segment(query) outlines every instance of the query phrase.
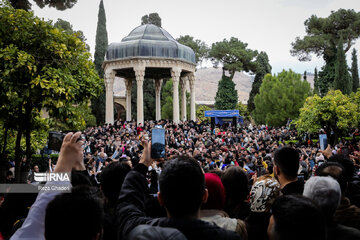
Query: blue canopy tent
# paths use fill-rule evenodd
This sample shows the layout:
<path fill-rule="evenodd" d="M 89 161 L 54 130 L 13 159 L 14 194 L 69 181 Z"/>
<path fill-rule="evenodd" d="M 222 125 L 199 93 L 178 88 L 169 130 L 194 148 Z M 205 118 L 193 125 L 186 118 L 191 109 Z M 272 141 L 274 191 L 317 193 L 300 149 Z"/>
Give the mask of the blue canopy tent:
<path fill-rule="evenodd" d="M 212 128 L 217 124 L 222 125 L 226 123 L 231 123 L 235 125 L 235 128 L 238 122 L 243 123 L 243 119 L 239 114 L 239 110 L 212 110 L 208 111 L 205 111 L 205 117 L 209 117 L 211 118 L 211 122 Z"/>

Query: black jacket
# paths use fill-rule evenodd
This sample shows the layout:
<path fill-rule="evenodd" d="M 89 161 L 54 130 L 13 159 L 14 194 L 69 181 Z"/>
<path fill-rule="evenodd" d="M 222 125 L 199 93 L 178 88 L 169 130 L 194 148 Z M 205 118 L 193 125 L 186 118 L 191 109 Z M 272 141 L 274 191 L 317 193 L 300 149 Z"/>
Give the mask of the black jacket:
<path fill-rule="evenodd" d="M 154 226 L 168 227 L 175 228 L 182 232 L 189 240 L 207 239 L 211 240 L 212 239 L 216 240 L 223 239 L 240 239 L 240 237 L 237 233 L 223 229 L 209 223 L 196 219 L 191 220 L 187 219 L 159 218 L 154 219 L 146 216 L 145 213 L 145 202 L 148 190 L 146 178 L 147 167 L 139 163 L 131 172 L 129 172 L 123 184 L 119 197 L 117 208 L 117 215 L 116 220 L 118 228 L 118 239 L 126 239 L 131 230 L 135 227 L 141 224 L 148 224 Z"/>
<path fill-rule="evenodd" d="M 283 195 L 302 195 L 303 193 L 304 187 L 304 183 L 303 181 L 298 179 L 299 180 L 290 183 L 284 186 L 284 187 L 281 191 Z"/>

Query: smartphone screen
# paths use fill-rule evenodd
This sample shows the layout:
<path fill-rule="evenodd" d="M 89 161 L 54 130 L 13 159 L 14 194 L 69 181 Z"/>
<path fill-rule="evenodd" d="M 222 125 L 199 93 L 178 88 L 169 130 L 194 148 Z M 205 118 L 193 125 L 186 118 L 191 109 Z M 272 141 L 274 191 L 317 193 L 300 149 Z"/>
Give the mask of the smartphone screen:
<path fill-rule="evenodd" d="M 325 134 L 320 134 L 319 136 L 320 148 L 321 150 L 325 150 L 326 149 L 328 144 L 327 141 L 327 135 Z"/>
<path fill-rule="evenodd" d="M 153 128 L 152 130 L 152 134 L 151 143 L 152 141 L 151 148 L 151 156 L 153 159 L 164 158 L 165 158 L 165 129 L 161 128 Z"/>
<path fill-rule="evenodd" d="M 48 149 L 53 150 L 59 152 L 61 148 L 63 140 L 65 134 L 61 132 L 50 131 L 52 132 L 49 132 Z"/>

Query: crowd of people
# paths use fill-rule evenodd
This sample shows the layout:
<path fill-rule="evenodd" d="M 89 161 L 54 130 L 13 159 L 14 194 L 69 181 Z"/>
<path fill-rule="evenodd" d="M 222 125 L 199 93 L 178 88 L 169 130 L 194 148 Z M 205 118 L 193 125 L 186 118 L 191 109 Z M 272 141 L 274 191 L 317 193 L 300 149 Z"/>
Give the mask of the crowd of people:
<path fill-rule="evenodd" d="M 218 126 L 212 129 L 210 124 L 190 121 L 176 124 L 170 121 L 146 121 L 144 125 L 119 121 L 114 124 L 88 128 L 84 131 L 65 135 L 57 163 L 49 162 L 49 172 L 71 172 L 71 193 L 51 193 L 41 192 L 26 203 L 15 201 L 14 195 L 5 196 L 0 208 L 0 232 L 3 239 L 108 239 L 279 239 L 360 239 L 360 153 L 359 130 L 352 131 L 349 140 L 341 139 L 334 145 L 321 150 L 320 144 L 307 137 L 299 138 L 296 130 L 288 127 L 272 128 L 265 126 Z M 151 159 L 151 132 L 152 128 L 164 128 L 166 133 L 165 159 Z M 29 211 L 10 211 L 14 201 L 18 208 L 31 207 Z M 35 165 L 29 176 L 29 183 L 36 184 L 32 176 L 39 168 Z"/>

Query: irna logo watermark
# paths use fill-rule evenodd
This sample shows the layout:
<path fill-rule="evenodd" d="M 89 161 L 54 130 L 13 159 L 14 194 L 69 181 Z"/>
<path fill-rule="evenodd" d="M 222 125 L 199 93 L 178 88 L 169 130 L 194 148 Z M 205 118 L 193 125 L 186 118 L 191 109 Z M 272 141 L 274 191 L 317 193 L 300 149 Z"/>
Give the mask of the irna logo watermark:
<path fill-rule="evenodd" d="M 34 173 L 34 180 L 38 182 L 56 181 L 63 181 L 70 182 L 70 173 Z"/>

